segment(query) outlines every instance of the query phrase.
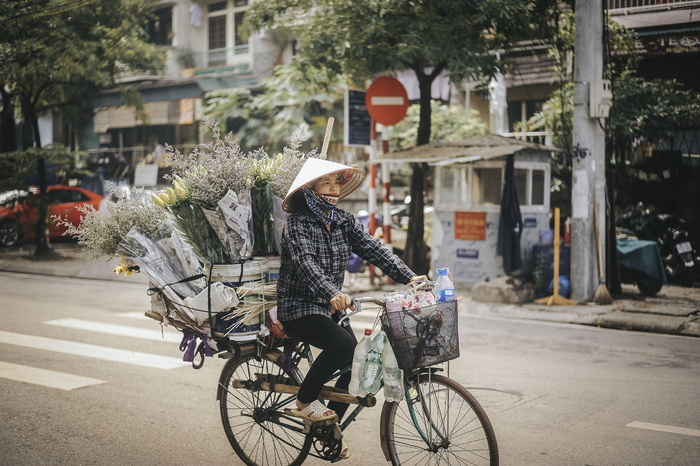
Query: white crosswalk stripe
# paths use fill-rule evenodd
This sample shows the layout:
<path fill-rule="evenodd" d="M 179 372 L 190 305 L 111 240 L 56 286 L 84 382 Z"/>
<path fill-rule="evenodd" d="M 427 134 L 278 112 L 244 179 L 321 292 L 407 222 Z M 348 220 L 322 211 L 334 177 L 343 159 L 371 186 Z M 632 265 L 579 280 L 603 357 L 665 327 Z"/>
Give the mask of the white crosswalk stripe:
<path fill-rule="evenodd" d="M 115 314 L 116 316 L 133 319 L 141 320 L 153 322 L 153 319 L 146 317 L 144 312 L 140 312 L 134 311 L 136 312 L 126 312 Z"/>
<path fill-rule="evenodd" d="M 351 317 L 350 319 L 352 327 L 356 330 L 358 329 L 362 330 L 365 328 L 373 328 L 375 322 L 376 314 L 372 313 L 360 313 Z"/>
<path fill-rule="evenodd" d="M 155 329 L 146 329 L 128 326 L 98 322 L 72 318 L 58 319 L 44 322 L 45 324 L 67 328 L 79 329 L 94 332 L 158 341 L 163 341 L 173 343 L 179 343 L 182 339 L 182 334 L 170 330 L 162 332 L 156 324 Z"/>
<path fill-rule="evenodd" d="M 188 366 L 188 363 L 176 358 L 94 345 L 29 335 L 0 331 L 0 343 L 8 344 L 43 350 L 51 351 L 85 357 L 129 364 L 146 367 L 168 370 Z"/>
<path fill-rule="evenodd" d="M 675 426 L 663 425 L 636 421 L 627 424 L 626 427 L 636 428 L 669 433 L 677 434 L 700 437 L 700 430 Z"/>
<path fill-rule="evenodd" d="M 0 361 L 0 378 L 39 385 L 64 390 L 70 390 L 106 383 L 102 380 L 79 376 L 48 370 L 21 365 L 14 364 Z"/>
<path fill-rule="evenodd" d="M 109 361 L 167 370 L 190 365 L 181 359 L 69 341 L 43 337 L 0 331 L 0 343 Z M 47 325 L 116 336 L 166 342 L 171 345 L 178 343 L 183 339 L 181 333 L 167 326 L 163 331 L 155 322 L 153 328 L 146 328 L 74 318 L 66 318 L 44 321 Z M 66 390 L 104 383 L 106 381 L 25 366 L 0 362 L 0 378 L 36 384 Z M 355 315 L 351 318 L 353 330 L 360 333 L 366 328 L 374 328 L 376 313 L 367 312 Z M 116 315 L 123 318 L 153 322 L 140 312 L 124 312 Z"/>

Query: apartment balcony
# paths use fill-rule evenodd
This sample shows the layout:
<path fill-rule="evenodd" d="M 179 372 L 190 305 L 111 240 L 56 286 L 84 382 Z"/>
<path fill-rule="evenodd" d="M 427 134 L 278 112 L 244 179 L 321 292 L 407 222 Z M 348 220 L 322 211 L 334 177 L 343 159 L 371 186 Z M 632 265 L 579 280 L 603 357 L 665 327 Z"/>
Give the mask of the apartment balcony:
<path fill-rule="evenodd" d="M 552 145 L 551 140 L 551 133 L 546 131 L 520 131 L 517 132 L 500 133 L 500 136 L 506 137 L 528 142 L 533 143 L 550 146 Z"/>
<path fill-rule="evenodd" d="M 668 10 L 678 8 L 685 8 L 694 4 L 700 4 L 700 2 L 696 0 L 607 0 L 607 5 L 608 11 L 612 14 L 618 14 L 621 12 L 615 10 L 636 10 L 637 13 L 641 10 Z"/>
<path fill-rule="evenodd" d="M 174 53 L 174 57 L 177 62 L 181 76 L 207 75 L 216 73 L 265 75 L 270 74 L 278 57 L 278 53 L 273 51 L 252 53 L 248 44 L 238 46 L 200 51 L 189 49 L 181 49 Z"/>

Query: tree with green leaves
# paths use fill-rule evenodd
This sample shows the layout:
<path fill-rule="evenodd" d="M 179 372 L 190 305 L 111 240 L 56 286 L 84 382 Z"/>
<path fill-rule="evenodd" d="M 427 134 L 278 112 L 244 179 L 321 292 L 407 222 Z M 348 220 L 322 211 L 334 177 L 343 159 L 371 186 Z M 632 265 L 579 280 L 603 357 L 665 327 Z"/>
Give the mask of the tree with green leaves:
<path fill-rule="evenodd" d="M 73 128 L 79 128 L 81 122 L 92 116 L 83 105 L 90 93 L 100 89 L 114 87 L 121 77 L 134 72 L 159 73 L 164 67 L 163 57 L 154 45 L 147 43 L 144 29 L 156 2 L 152 0 L 81 0 L 77 1 L 55 0 L 5 0 L 0 5 L 0 22 L 3 26 L 3 33 L 0 39 L 0 85 L 3 89 L 3 109 L 0 136 L 9 137 L 10 130 L 7 118 L 15 113 L 7 108 L 16 108 L 24 121 L 35 149 L 42 148 L 38 122 L 41 116 L 52 110 L 59 110 Z M 37 225 L 37 255 L 50 254 L 45 228 L 47 206 L 45 196 L 40 196 L 40 209 Z M 36 157 L 36 168 L 41 193 L 47 193 L 46 159 L 39 153 Z"/>
<path fill-rule="evenodd" d="M 462 106 L 449 106 L 433 99 L 431 103 L 431 142 L 437 143 L 455 141 L 488 134 L 488 129 L 485 123 L 480 119 L 476 110 L 472 110 L 467 113 Z M 389 137 L 391 147 L 395 150 L 405 150 L 415 147 L 418 128 L 420 124 L 420 105 L 414 104 L 409 107 L 404 119 L 392 127 Z"/>
<path fill-rule="evenodd" d="M 452 82 L 460 83 L 468 79 L 486 81 L 498 71 L 503 71 L 504 65 L 495 52 L 509 48 L 518 41 L 540 36 L 558 3 L 548 0 L 408 0 L 369 1 L 365 0 L 268 0 L 254 3 L 245 17 L 250 30 L 270 29 L 278 38 L 286 36 L 297 41 L 300 50 L 293 63 L 304 75 L 307 70 L 322 70 L 329 75 L 349 76 L 357 87 L 364 88 L 367 80 L 379 75 L 412 69 L 418 81 L 420 92 L 420 121 L 416 138 L 417 146 L 429 143 L 431 134 L 431 84 L 443 71 L 447 71 Z M 414 163 L 412 167 L 410 218 L 405 259 L 415 272 L 426 273 L 429 269 L 427 246 L 423 240 L 424 224 L 424 187 L 428 169 L 427 163 Z"/>
<path fill-rule="evenodd" d="M 612 54 L 604 76 L 612 82 L 613 99 L 609 117 L 605 121 L 606 158 L 609 162 L 613 156 L 620 161 L 628 159 L 635 141 L 644 140 L 655 142 L 674 137 L 679 131 L 687 127 L 700 126 L 700 99 L 697 93 L 672 80 L 647 80 L 636 76 L 638 62 L 635 50 L 636 34 L 608 18 L 605 27 L 610 41 Z M 571 187 L 571 157 L 574 94 L 573 73 L 569 65 L 574 47 L 574 33 L 575 27 L 573 14 L 564 14 L 562 18 L 550 52 L 557 64 L 555 70 L 560 86 L 543 105 L 542 109 L 527 122 L 528 130 L 546 130 L 552 134 L 554 146 L 566 149 L 567 153 L 555 155 L 553 170 L 553 190 L 566 193 Z"/>
<path fill-rule="evenodd" d="M 324 137 L 328 117 L 341 118 L 343 111 L 342 106 L 345 83 L 336 76 L 330 76 L 311 70 L 302 77 L 298 68 L 287 65 L 276 66 L 273 74 L 261 81 L 262 90 L 257 92 L 242 88 L 227 89 L 214 92 L 207 96 L 204 111 L 205 116 L 234 132 L 242 147 L 247 150 L 254 150 L 264 146 L 270 152 L 280 152 L 291 135 L 303 126 L 304 132 L 311 135 L 308 149 L 321 146 Z M 334 132 L 339 131 L 339 127 L 335 127 Z"/>

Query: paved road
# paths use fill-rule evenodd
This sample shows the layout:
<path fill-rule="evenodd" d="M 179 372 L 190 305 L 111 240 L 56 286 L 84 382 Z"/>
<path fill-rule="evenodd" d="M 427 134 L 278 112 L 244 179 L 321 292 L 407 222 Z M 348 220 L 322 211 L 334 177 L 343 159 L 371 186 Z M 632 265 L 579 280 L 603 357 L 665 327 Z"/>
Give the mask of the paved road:
<path fill-rule="evenodd" d="M 214 390 L 223 361 L 210 358 L 198 372 L 181 362 L 177 344 L 180 335 L 167 328 L 163 339 L 158 324 L 141 316 L 149 302 L 142 283 L 73 279 L 0 272 L 0 292 L 3 298 L 0 338 L 0 408 L 4 426 L 0 435 L 0 464 L 36 465 L 63 464 L 89 465 L 138 464 L 241 464 L 231 451 L 221 428 Z M 700 339 L 694 338 L 609 330 L 560 323 L 466 314 L 460 323 L 461 355 L 451 366 L 451 376 L 470 389 L 483 404 L 497 431 L 503 464 L 688 465 L 700 464 L 700 428 L 697 404 L 700 393 Z M 378 438 L 379 407 L 365 412 L 346 434 L 354 455 L 344 466 L 383 465 Z M 367 314 L 353 322 L 357 332 L 372 322 Z M 310 465 L 326 464 L 319 461 L 308 461 Z M 65 382 L 74 386 L 55 386 Z"/>

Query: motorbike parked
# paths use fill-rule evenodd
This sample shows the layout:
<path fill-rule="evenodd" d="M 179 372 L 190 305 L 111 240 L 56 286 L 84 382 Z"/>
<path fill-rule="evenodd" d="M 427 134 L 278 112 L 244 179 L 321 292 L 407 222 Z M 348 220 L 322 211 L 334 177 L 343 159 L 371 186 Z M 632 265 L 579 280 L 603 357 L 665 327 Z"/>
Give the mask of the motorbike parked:
<path fill-rule="evenodd" d="M 638 239 L 631 231 L 617 227 L 616 232 L 617 260 L 620 283 L 636 285 L 642 295 L 652 297 L 658 293 L 666 282 L 665 268 L 660 255 L 657 243 L 653 241 Z"/>
<path fill-rule="evenodd" d="M 700 260 L 689 241 L 685 220 L 673 214 L 653 212 L 640 203 L 636 207 L 623 212 L 616 221 L 616 226 L 630 231 L 640 240 L 655 241 L 658 246 L 667 276 L 673 281 L 685 286 L 692 286 L 697 269 L 700 265 Z"/>

